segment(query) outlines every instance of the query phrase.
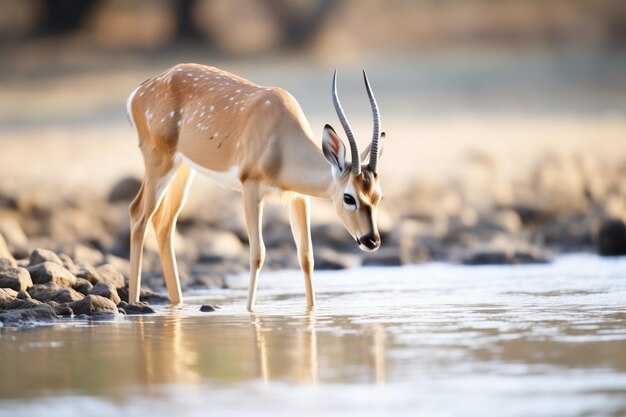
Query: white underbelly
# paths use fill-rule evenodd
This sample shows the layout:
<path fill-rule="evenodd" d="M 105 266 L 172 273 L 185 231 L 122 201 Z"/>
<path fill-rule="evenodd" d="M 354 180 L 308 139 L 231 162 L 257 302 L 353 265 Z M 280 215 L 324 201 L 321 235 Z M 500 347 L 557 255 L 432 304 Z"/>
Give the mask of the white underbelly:
<path fill-rule="evenodd" d="M 212 179 L 220 185 L 224 187 L 241 191 L 241 183 L 239 179 L 239 170 L 237 166 L 235 166 L 226 171 L 216 171 L 208 169 L 196 163 L 178 151 L 175 156 L 193 169 Z"/>

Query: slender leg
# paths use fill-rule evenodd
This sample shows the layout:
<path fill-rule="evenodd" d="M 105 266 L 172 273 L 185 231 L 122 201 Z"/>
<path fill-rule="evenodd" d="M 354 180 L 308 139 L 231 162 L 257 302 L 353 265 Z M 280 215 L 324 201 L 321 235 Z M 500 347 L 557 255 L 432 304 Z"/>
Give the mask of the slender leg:
<path fill-rule="evenodd" d="M 298 256 L 301 268 L 304 274 L 305 282 L 305 287 L 308 307 L 313 308 L 315 304 L 315 298 L 313 276 L 314 261 L 312 247 L 310 228 L 310 205 L 308 196 L 294 198 L 291 202 L 290 207 L 290 220 L 291 228 L 297 248 Z"/>
<path fill-rule="evenodd" d="M 249 241 L 250 251 L 250 280 L 247 304 L 247 310 L 253 313 L 255 304 L 258 279 L 259 274 L 264 262 L 265 254 L 265 248 L 262 236 L 262 197 L 257 183 L 251 181 L 247 181 L 242 185 L 244 212 Z"/>
<path fill-rule="evenodd" d="M 176 225 L 176 221 L 184 205 L 188 191 L 192 181 L 194 172 L 187 165 L 181 165 L 172 181 L 164 198 L 154 215 L 152 221 L 158 243 L 162 266 L 169 295 L 171 304 L 175 305 L 182 303 L 182 295 L 173 243 L 173 236 Z"/>
<path fill-rule="evenodd" d="M 169 163 L 166 170 L 161 170 L 162 174 L 158 175 L 152 171 L 150 176 L 147 172 L 140 190 L 130 206 L 131 233 L 130 238 L 130 260 L 129 293 L 129 302 L 134 302 L 139 301 L 140 291 L 142 259 L 147 224 L 151 219 L 158 207 L 168 185 L 168 178 L 167 173 L 174 169 L 173 164 Z"/>

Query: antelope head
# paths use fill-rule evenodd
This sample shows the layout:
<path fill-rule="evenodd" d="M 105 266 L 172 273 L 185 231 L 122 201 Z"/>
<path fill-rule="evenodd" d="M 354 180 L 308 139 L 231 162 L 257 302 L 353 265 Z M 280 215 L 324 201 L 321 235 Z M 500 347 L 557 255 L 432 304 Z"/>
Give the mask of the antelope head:
<path fill-rule="evenodd" d="M 364 70 L 363 75 L 373 114 L 373 137 L 367 149 L 360 156 L 357 143 L 350 125 L 341 106 L 337 92 L 337 71 L 334 72 L 332 86 L 332 96 L 335 109 L 350 144 L 351 161 L 346 161 L 346 152 L 343 142 L 332 127 L 327 124 L 324 129 L 322 144 L 322 149 L 325 157 L 331 165 L 333 181 L 331 187 L 331 196 L 337 213 L 344 226 L 363 251 L 375 251 L 380 247 L 381 241 L 377 226 L 377 209 L 382 196 L 377 169 L 377 163 L 382 152 L 382 141 L 385 137 L 385 133 L 380 134 L 380 116 L 377 104 Z"/>

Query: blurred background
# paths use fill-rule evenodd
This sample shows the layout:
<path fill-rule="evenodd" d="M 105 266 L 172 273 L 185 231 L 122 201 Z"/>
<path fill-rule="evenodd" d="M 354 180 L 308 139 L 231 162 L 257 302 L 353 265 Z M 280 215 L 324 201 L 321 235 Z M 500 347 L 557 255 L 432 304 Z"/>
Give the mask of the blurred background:
<path fill-rule="evenodd" d="M 393 0 L 153 0 L 0 0 L 0 199 L 1 215 L 0 230 L 12 254 L 19 258 L 38 245 L 60 250 L 76 257 L 92 257 L 91 262 L 113 262 L 124 271 L 127 254 L 127 206 L 144 171 L 134 132 L 125 117 L 125 98 L 139 83 L 182 61 L 217 66 L 260 84 L 284 87 L 298 99 L 318 138 L 325 122 L 339 127 L 330 97 L 332 69 L 339 68 L 339 93 L 363 147 L 371 134 L 370 110 L 359 69 L 366 68 L 380 105 L 387 142 L 380 168 L 385 198 L 379 215 L 385 247 L 366 259 L 356 252 L 327 204 L 315 201 L 314 236 L 319 268 L 341 268 L 365 263 L 391 265 L 441 260 L 471 264 L 543 262 L 562 252 L 587 251 L 610 255 L 626 254 L 626 5 L 620 0 L 489 1 Z M 221 274 L 244 268 L 246 238 L 238 195 L 197 177 L 179 228 L 178 243 L 182 273 L 189 285 L 222 285 Z M 266 223 L 269 267 L 297 267 L 284 207 L 269 208 Z M 210 259 L 240 258 L 229 267 L 210 265 Z M 157 256 L 147 257 L 148 270 L 160 275 Z M 222 236 L 225 240 L 216 245 L 209 236 Z"/>

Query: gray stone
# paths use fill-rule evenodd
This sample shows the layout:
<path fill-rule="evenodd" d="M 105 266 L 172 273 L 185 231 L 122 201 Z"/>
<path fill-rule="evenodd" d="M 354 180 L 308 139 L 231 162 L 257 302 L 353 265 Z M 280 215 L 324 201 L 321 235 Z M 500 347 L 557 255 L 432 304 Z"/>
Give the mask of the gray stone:
<path fill-rule="evenodd" d="M 71 302 L 83 299 L 84 296 L 71 288 L 64 288 L 59 286 L 53 282 L 49 282 L 44 284 L 38 284 L 31 287 L 28 291 L 32 298 L 43 302 L 54 301 L 61 303 Z"/>
<path fill-rule="evenodd" d="M 140 300 L 152 304 L 169 304 L 170 301 L 168 297 L 158 293 L 146 288 L 142 288 L 140 292 Z"/>
<path fill-rule="evenodd" d="M 62 253 L 58 255 L 62 262 L 64 267 L 70 272 L 74 275 L 77 276 L 80 272 L 78 268 L 70 256 L 64 253 Z"/>
<path fill-rule="evenodd" d="M 33 284 L 29 272 L 25 269 L 20 267 L 14 268 L 8 267 L 10 268 L 0 268 L 0 288 L 10 288 L 18 292 L 30 288 Z"/>
<path fill-rule="evenodd" d="M 33 308 L 35 307 L 42 304 L 41 302 L 33 299 L 24 299 L 16 298 L 10 303 L 6 306 L 6 310 L 19 309 Z"/>
<path fill-rule="evenodd" d="M 6 306 L 10 304 L 17 297 L 18 293 L 15 291 L 9 288 L 0 288 L 0 309 L 6 309 Z"/>
<path fill-rule="evenodd" d="M 622 220 L 616 219 L 609 219 L 604 221 L 599 230 L 597 242 L 599 254 L 603 256 L 617 256 L 626 255 L 626 225 Z"/>
<path fill-rule="evenodd" d="M 4 237 L 9 249 L 14 256 L 21 257 L 28 257 L 28 239 L 19 223 L 12 217 L 0 217 L 0 234 Z"/>
<path fill-rule="evenodd" d="M 123 310 L 125 314 L 130 315 L 153 314 L 157 312 L 145 302 L 139 302 L 129 303 L 122 301 L 117 305 L 118 309 Z"/>
<path fill-rule="evenodd" d="M 113 203 L 118 202 L 130 202 L 137 194 L 141 186 L 141 180 L 135 177 L 124 177 L 117 182 L 112 188 L 110 192 L 108 197 L 108 201 Z"/>
<path fill-rule="evenodd" d="M 111 264 L 105 264 L 95 268 L 100 278 L 100 282 L 111 283 L 117 288 L 123 288 L 125 285 L 125 280 L 123 275 L 115 269 Z"/>
<path fill-rule="evenodd" d="M 355 256 L 345 255 L 328 248 L 323 247 L 317 250 L 316 250 L 314 255 L 315 269 L 324 270 L 333 270 L 350 268 L 359 266 L 360 261 L 358 257 Z"/>
<path fill-rule="evenodd" d="M 116 304 L 120 303 L 121 300 L 116 289 L 114 285 L 108 282 L 102 282 L 97 284 L 91 289 L 89 293 L 92 294 L 101 296 L 111 300 Z"/>
<path fill-rule="evenodd" d="M 30 272 L 31 278 L 34 284 L 43 284 L 49 282 L 53 282 L 62 287 L 71 288 L 76 282 L 76 277 L 68 271 L 61 265 L 53 262 L 46 261 L 29 267 L 28 270 Z"/>
<path fill-rule="evenodd" d="M 114 268 L 125 276 L 130 276 L 130 264 L 129 260 L 121 257 L 110 254 L 105 255 L 105 263 L 111 264 Z"/>
<path fill-rule="evenodd" d="M 8 246 L 2 234 L 0 234 L 0 259 L 3 258 L 7 258 L 7 259 L 15 261 L 15 260 L 12 254 L 9 250 Z"/>
<path fill-rule="evenodd" d="M 313 242 L 317 242 L 318 245 L 323 245 L 332 249 L 343 251 L 350 251 L 358 247 L 356 243 L 344 229 L 345 228 L 339 227 L 334 223 L 332 224 L 324 224 L 313 226 L 311 231 Z"/>
<path fill-rule="evenodd" d="M 70 303 L 69 306 L 71 308 L 75 315 L 85 314 L 90 316 L 95 314 L 104 313 L 117 314 L 118 312 L 116 304 L 112 301 L 106 298 L 96 295 L 89 295 L 81 300 Z"/>
<path fill-rule="evenodd" d="M 42 304 L 32 308 L 7 310 L 5 311 L 0 311 L 0 320 L 4 325 L 13 326 L 25 326 L 40 322 L 49 322 L 57 319 L 57 315 L 52 307 L 46 304 Z"/>
<path fill-rule="evenodd" d="M 30 294 L 26 291 L 24 290 L 18 291 L 17 298 L 22 299 L 31 299 L 31 298 Z"/>
<path fill-rule="evenodd" d="M 72 309 L 66 304 L 61 304 L 57 302 L 53 301 L 50 301 L 46 303 L 46 304 L 50 305 L 54 310 L 58 317 L 70 317 L 74 314 L 73 313 Z"/>
<path fill-rule="evenodd" d="M 93 286 L 90 281 L 84 278 L 77 278 L 75 283 L 73 287 L 73 289 L 84 295 L 89 295 L 90 290 L 94 287 Z"/>
<path fill-rule="evenodd" d="M 477 250 L 470 250 L 462 259 L 462 263 L 466 265 L 490 265 L 523 264 L 529 264 L 544 263 L 548 262 L 549 258 L 547 254 L 543 254 L 537 251 L 516 249 L 512 251 L 495 249 L 479 249 Z"/>
<path fill-rule="evenodd" d="M 77 261 L 81 261 L 93 265 L 101 264 L 104 260 L 104 255 L 98 250 L 86 245 L 78 244 L 73 247 L 73 258 Z"/>
<path fill-rule="evenodd" d="M 206 304 L 201 306 L 200 309 L 201 312 L 212 312 L 216 311 L 216 308 L 214 306 Z"/>
<path fill-rule="evenodd" d="M 79 272 L 75 277 L 87 279 L 91 284 L 96 284 L 101 281 L 100 276 L 96 270 L 93 266 L 83 261 L 77 260 L 76 263 Z"/>
<path fill-rule="evenodd" d="M 46 262 L 51 262 L 63 266 L 63 263 L 57 254 L 52 251 L 45 249 L 39 248 L 31 252 L 30 258 L 30 265 L 32 266 Z"/>
<path fill-rule="evenodd" d="M 0 258 L 0 271 L 7 268 L 17 268 L 19 265 L 17 261 L 15 259 L 11 258 Z"/>

